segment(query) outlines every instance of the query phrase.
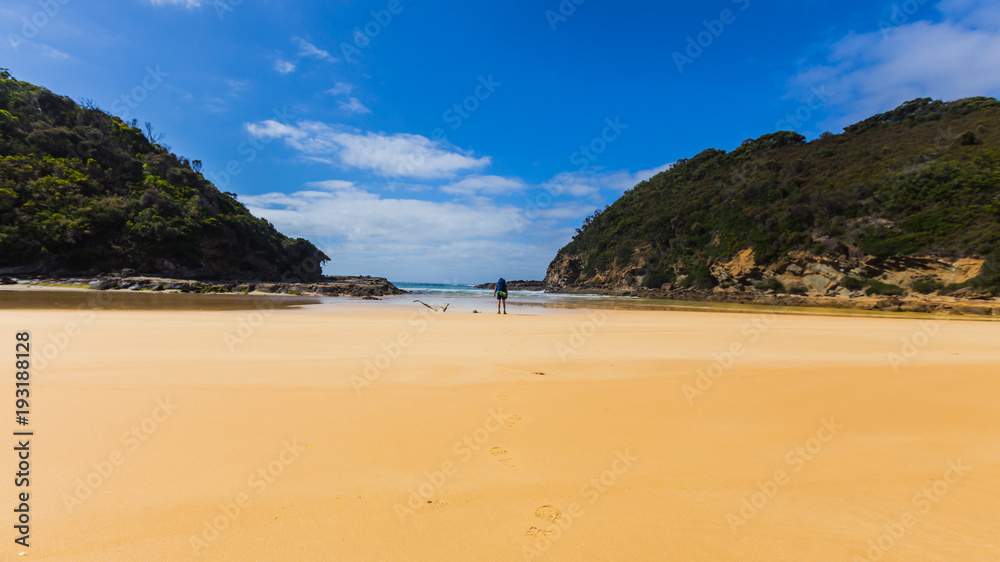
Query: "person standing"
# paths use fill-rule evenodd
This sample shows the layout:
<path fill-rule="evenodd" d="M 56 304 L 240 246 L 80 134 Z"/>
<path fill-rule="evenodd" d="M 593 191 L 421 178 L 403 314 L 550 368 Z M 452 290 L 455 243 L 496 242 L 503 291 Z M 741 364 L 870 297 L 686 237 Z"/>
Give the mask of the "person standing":
<path fill-rule="evenodd" d="M 505 279 L 500 278 L 496 284 L 494 292 L 494 296 L 497 298 L 498 304 L 498 310 L 497 314 L 501 314 L 501 302 L 503 306 L 503 314 L 506 314 L 506 308 L 507 288 Z"/>

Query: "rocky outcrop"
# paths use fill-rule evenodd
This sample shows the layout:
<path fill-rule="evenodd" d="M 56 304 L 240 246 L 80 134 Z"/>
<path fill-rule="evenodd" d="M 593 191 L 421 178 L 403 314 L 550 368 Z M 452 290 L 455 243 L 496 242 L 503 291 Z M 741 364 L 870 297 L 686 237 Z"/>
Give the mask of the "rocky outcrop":
<path fill-rule="evenodd" d="M 544 283 L 546 287 L 555 288 L 572 287 L 578 284 L 583 267 L 581 259 L 574 256 L 564 255 L 560 255 L 551 263 L 547 271 Z"/>
<path fill-rule="evenodd" d="M 545 291 L 545 281 L 539 281 L 514 280 L 516 281 L 507 281 L 507 286 L 510 291 Z M 487 289 L 492 290 L 495 286 L 495 282 L 476 285 L 472 288 L 481 289 Z"/>
<path fill-rule="evenodd" d="M 27 282 L 34 283 L 82 286 L 97 290 L 170 291 L 189 293 L 261 293 L 318 296 L 374 297 L 403 294 L 407 292 L 396 287 L 386 279 L 381 277 L 327 276 L 318 282 L 291 283 L 287 282 L 207 281 L 140 276 L 125 274 L 112 274 L 89 278 L 33 278 Z"/>
<path fill-rule="evenodd" d="M 982 271 L 984 260 L 968 258 L 950 260 L 926 256 L 877 257 L 863 254 L 855 248 L 845 247 L 839 257 L 819 256 L 804 252 L 793 252 L 777 263 L 764 265 L 758 264 L 752 248 L 740 251 L 729 261 L 712 263 L 709 267 L 714 287 L 710 289 L 684 288 L 686 273 L 679 264 L 674 269 L 678 272 L 677 281 L 650 288 L 644 286 L 646 272 L 642 267 L 612 268 L 585 282 L 580 282 L 579 258 L 564 255 L 551 263 L 546 278 L 546 289 L 552 292 L 584 293 L 700 301 L 726 302 L 786 306 L 814 306 L 919 312 L 948 312 L 972 314 L 995 314 L 1000 302 L 990 294 L 972 287 L 953 288 L 976 277 Z M 951 284 L 952 290 L 943 291 Z"/>
<path fill-rule="evenodd" d="M 710 302 L 767 306 L 865 310 L 893 312 L 912 312 L 942 314 L 986 316 L 1000 316 L 1000 300 L 989 298 L 974 300 L 952 297 L 922 296 L 886 297 L 858 295 L 851 297 L 779 294 L 772 291 L 761 291 L 739 287 L 724 288 L 717 287 L 711 290 L 677 288 L 620 290 L 595 288 L 563 288 L 560 292 L 571 294 L 591 294 L 632 297 L 687 302 Z"/>

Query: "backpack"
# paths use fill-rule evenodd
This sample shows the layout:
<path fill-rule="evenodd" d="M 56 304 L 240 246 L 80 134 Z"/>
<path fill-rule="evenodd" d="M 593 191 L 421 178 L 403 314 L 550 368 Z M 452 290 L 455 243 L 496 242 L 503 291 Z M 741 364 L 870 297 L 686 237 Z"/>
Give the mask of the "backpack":
<path fill-rule="evenodd" d="M 497 283 L 497 290 L 498 294 L 499 292 L 506 293 L 507 291 L 506 281 L 502 278 L 500 278 Z"/>

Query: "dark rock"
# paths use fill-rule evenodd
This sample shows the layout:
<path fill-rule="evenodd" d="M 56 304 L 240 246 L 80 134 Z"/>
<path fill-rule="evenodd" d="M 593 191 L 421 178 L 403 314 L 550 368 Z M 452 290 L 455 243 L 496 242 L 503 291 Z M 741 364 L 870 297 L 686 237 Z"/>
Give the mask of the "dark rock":
<path fill-rule="evenodd" d="M 113 281 L 106 279 L 98 279 L 90 282 L 88 286 L 90 289 L 101 290 L 107 290 L 115 287 L 116 285 Z"/>
<path fill-rule="evenodd" d="M 515 291 L 543 291 L 546 289 L 546 285 L 544 281 L 537 281 L 515 280 L 513 281 L 507 281 L 508 290 Z M 490 282 L 472 286 L 473 288 L 480 289 L 485 289 L 492 290 L 495 286 L 495 282 Z"/>

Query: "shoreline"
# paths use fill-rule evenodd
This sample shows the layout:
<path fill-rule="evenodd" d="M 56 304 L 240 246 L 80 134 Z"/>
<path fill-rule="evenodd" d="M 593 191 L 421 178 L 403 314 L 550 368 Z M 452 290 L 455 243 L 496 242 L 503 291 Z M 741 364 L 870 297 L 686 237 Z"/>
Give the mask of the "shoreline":
<path fill-rule="evenodd" d="M 406 293 L 384 278 L 367 276 L 324 276 L 317 280 L 305 281 L 292 280 L 276 281 L 244 280 L 215 280 L 183 279 L 154 276 L 109 274 L 103 274 L 94 276 L 15 278 L 5 276 L 0 281 L 0 287 L 23 285 L 30 286 L 45 286 L 72 289 L 147 291 L 167 293 L 222 294 L 284 294 L 298 296 L 344 296 L 376 298 L 387 295 L 397 295 Z"/>
<path fill-rule="evenodd" d="M 448 311 L 451 315 L 474 313 L 492 315 L 496 300 L 487 297 L 412 293 L 363 297 L 261 292 L 182 292 L 177 290 L 93 289 L 80 285 L 32 283 L 14 285 L 0 285 L 0 310 L 65 310 L 75 308 L 146 311 L 205 310 L 315 309 L 321 311 L 335 304 L 339 309 L 346 305 L 363 306 L 369 301 L 380 301 L 376 308 L 365 308 L 369 311 L 395 309 L 435 314 L 415 300 L 422 300 L 433 306 L 450 305 Z M 778 302 L 732 302 L 708 300 L 680 300 L 619 295 L 598 295 L 586 293 L 543 293 L 527 290 L 521 295 L 509 299 L 507 304 L 513 314 L 530 315 L 589 311 L 654 312 L 737 314 L 773 314 L 785 316 L 887 319 L 935 319 L 989 322 L 1000 321 L 996 314 L 965 314 L 954 312 L 927 312 L 887 310 L 875 308 L 825 306 L 821 301 L 807 306 L 786 304 Z M 32 295 L 26 302 L 22 295 Z"/>

